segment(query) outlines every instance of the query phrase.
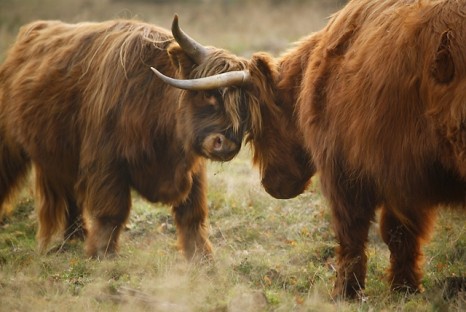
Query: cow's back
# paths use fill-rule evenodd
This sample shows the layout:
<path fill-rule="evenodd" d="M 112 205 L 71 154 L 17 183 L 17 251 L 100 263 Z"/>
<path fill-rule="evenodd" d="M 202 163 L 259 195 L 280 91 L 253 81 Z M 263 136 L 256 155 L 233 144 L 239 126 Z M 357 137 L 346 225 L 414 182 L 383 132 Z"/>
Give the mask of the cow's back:
<path fill-rule="evenodd" d="M 347 175 L 359 179 L 369 178 L 378 185 L 382 193 L 398 196 L 401 189 L 413 193 L 430 191 L 431 185 L 422 184 L 436 174 L 431 171 L 456 169 L 447 166 L 441 154 L 451 152 L 448 148 L 441 150 L 439 146 L 448 145 L 444 137 L 439 136 L 439 125 L 432 117 L 432 111 L 438 110 L 443 105 L 453 110 L 464 120 L 465 107 L 462 103 L 466 92 L 466 59 L 463 52 L 466 41 L 466 3 L 459 1 L 408 1 L 390 1 L 353 1 L 333 17 L 328 26 L 319 34 L 322 38 L 311 56 L 305 75 L 299 106 L 300 123 L 318 168 L 328 172 L 332 166 L 344 166 Z M 455 67 L 454 76 L 447 82 L 434 78 L 433 71 L 437 51 L 445 32 L 449 32 L 452 39 L 449 46 Z M 449 79 L 448 68 L 442 68 L 447 71 L 443 78 Z M 451 114 L 451 111 L 438 114 Z"/>
<path fill-rule="evenodd" d="M 171 41 L 171 36 L 164 30 L 151 25 L 133 21 L 118 20 L 100 23 L 90 23 L 68 24 L 57 21 L 37 21 L 22 27 L 16 41 L 9 51 L 4 63 L 0 68 L 0 122 L 3 134 L 19 142 L 35 161 L 45 165 L 58 166 L 63 163 L 63 168 L 76 168 L 83 140 L 87 134 L 93 137 L 102 134 L 109 141 L 110 136 L 123 133 L 117 129 L 118 115 L 125 104 L 132 105 L 132 109 L 140 116 L 144 116 L 134 104 L 128 103 L 128 98 L 144 96 L 145 100 L 133 99 L 149 106 L 148 97 L 155 93 L 162 94 L 158 88 L 144 92 L 135 92 L 141 79 L 147 82 L 138 87 L 148 89 L 152 83 L 149 65 L 168 61 L 164 49 Z M 139 79 L 134 79 L 144 70 L 148 73 Z M 128 86 L 129 77 L 134 85 Z M 139 109 L 147 111 L 147 106 Z M 142 63 L 151 60 L 150 64 Z M 132 138 L 135 143 L 138 138 Z"/>

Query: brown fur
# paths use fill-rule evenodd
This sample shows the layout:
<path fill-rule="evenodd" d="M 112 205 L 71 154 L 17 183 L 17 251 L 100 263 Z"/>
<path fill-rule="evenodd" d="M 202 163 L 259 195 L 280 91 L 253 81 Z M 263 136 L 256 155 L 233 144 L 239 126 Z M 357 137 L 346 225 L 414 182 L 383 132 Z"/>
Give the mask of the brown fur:
<path fill-rule="evenodd" d="M 298 72 L 299 66 L 291 57 L 288 63 L 277 64 L 271 57 L 264 53 L 255 54 L 249 64 L 252 80 L 248 94 L 252 94 L 247 99 L 257 98 L 258 110 L 253 111 L 252 129 L 248 131 L 247 141 L 251 143 L 253 150 L 253 161 L 259 168 L 262 178 L 262 186 L 274 197 L 283 199 L 295 197 L 304 191 L 311 177 L 315 172 L 314 164 L 310 159 L 310 155 L 305 149 L 302 136 L 297 124 L 294 108 L 294 103 L 296 99 L 295 91 L 299 83 L 300 77 Z M 261 125 L 256 127 L 260 132 L 253 127 L 257 124 Z"/>
<path fill-rule="evenodd" d="M 308 171 L 309 166 L 315 166 L 319 173 L 323 191 L 331 206 L 335 233 L 339 244 L 337 256 L 338 268 L 334 294 L 353 297 L 365 286 L 367 256 L 365 252 L 369 227 L 377 207 L 381 207 L 381 233 L 391 252 L 389 278 L 392 289 L 418 291 L 421 287 L 422 267 L 422 244 L 428 240 L 433 226 L 436 207 L 440 205 L 456 205 L 466 207 L 466 27 L 466 3 L 462 1 L 433 0 L 383 1 L 354 0 L 333 16 L 324 29 L 304 39 L 295 47 L 276 61 L 261 53 L 253 56 L 252 65 L 260 58 L 265 65 L 261 68 L 252 67 L 253 84 L 264 86 L 257 91 L 268 93 L 260 95 L 282 109 L 278 114 L 273 109 L 262 112 L 263 138 L 251 138 L 255 151 L 255 162 L 259 165 L 265 189 L 274 196 L 281 197 L 278 189 L 283 188 L 289 194 L 300 194 L 305 187 L 308 180 L 289 176 L 288 180 L 272 174 L 288 166 L 290 173 L 301 171 L 295 162 L 289 162 L 289 155 L 308 158 L 308 164 L 302 164 L 302 172 Z M 287 144 L 291 140 L 301 144 L 307 153 Z M 273 74 L 271 79 L 263 79 L 264 72 Z M 291 184 L 296 190 L 289 190 Z"/>
<path fill-rule="evenodd" d="M 0 205 L 21 186 L 32 164 L 36 172 L 37 206 L 39 226 L 37 235 L 41 249 L 45 250 L 54 234 L 65 230 L 65 238 L 76 234 L 85 215 L 87 235 L 86 244 L 87 255 L 98 257 L 116 252 L 120 232 L 130 213 L 132 188 L 148 200 L 172 205 L 180 246 L 188 259 L 209 255 L 211 251 L 206 225 L 208 215 L 204 157 L 227 161 L 239 151 L 243 134 L 239 109 L 243 104 L 232 102 L 243 99 L 238 89 L 231 88 L 221 94 L 182 91 L 166 86 L 148 68 L 153 66 L 170 75 L 182 78 L 189 78 L 245 68 L 246 62 L 222 50 L 214 49 L 208 60 L 201 64 L 194 64 L 175 42 L 166 30 L 141 22 L 120 20 L 100 23 L 67 24 L 57 21 L 39 21 L 23 26 L 0 71 Z M 217 151 L 210 148 L 209 140 L 218 135 L 225 136 L 228 148 Z"/>

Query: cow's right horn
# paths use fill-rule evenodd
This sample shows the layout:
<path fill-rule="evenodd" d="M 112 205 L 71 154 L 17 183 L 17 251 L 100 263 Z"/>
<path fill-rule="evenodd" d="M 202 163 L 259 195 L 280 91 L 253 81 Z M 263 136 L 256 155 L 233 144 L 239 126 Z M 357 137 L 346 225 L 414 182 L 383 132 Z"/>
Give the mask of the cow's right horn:
<path fill-rule="evenodd" d="M 163 81 L 168 84 L 174 87 L 186 90 L 196 91 L 209 90 L 225 87 L 232 86 L 239 86 L 244 85 L 248 83 L 250 79 L 249 71 L 245 70 L 241 71 L 235 71 L 227 72 L 207 77 L 200 78 L 194 79 L 176 79 L 166 76 L 158 71 L 156 68 L 151 67 L 152 71 Z"/>
<path fill-rule="evenodd" d="M 208 50 L 204 46 L 197 42 L 186 34 L 179 26 L 178 21 L 178 15 L 175 14 L 172 24 L 172 33 L 175 39 L 186 54 L 197 64 L 201 64 L 208 54 Z"/>

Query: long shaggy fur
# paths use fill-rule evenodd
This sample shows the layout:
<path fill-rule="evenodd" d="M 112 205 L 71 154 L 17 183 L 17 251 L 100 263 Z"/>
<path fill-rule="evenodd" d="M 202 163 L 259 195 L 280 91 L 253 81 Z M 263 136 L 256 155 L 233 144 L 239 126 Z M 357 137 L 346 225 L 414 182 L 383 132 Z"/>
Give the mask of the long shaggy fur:
<path fill-rule="evenodd" d="M 319 173 L 323 191 L 331 206 L 335 233 L 339 244 L 337 256 L 338 266 L 335 294 L 354 297 L 365 285 L 367 255 L 365 251 L 369 226 L 374 217 L 376 208 L 381 207 L 381 235 L 391 251 L 389 278 L 392 289 L 415 291 L 421 290 L 422 264 L 422 245 L 430 236 L 434 222 L 435 208 L 440 205 L 466 206 L 466 52 L 466 3 L 462 1 L 432 0 L 386 1 L 354 0 L 332 17 L 324 29 L 305 38 L 275 62 L 269 62 L 266 72 L 277 71 L 271 93 L 278 105 L 288 107 L 289 112 L 281 130 L 267 124 L 268 116 L 262 121 L 265 136 L 274 137 L 274 144 L 263 145 L 259 142 L 251 142 L 262 155 L 274 155 L 278 159 L 297 151 L 286 144 L 292 136 L 306 148 L 309 163 L 313 164 Z M 266 190 L 289 187 L 290 183 L 296 183 L 296 193 L 300 193 L 307 181 L 276 179 L 271 173 L 288 165 L 285 159 L 279 166 L 257 157 Z M 294 162 L 289 172 L 296 170 Z M 257 54 L 264 60 L 267 55 Z"/>
<path fill-rule="evenodd" d="M 209 93 L 180 91 L 163 84 L 148 68 L 154 66 L 168 75 L 187 78 L 243 68 L 246 62 L 222 50 L 214 49 L 210 59 L 201 64 L 193 64 L 166 30 L 137 21 L 119 20 L 100 23 L 67 24 L 57 21 L 39 21 L 23 26 L 0 71 L 0 205 L 21 185 L 32 164 L 36 173 L 37 205 L 39 225 L 38 238 L 41 248 L 45 250 L 53 235 L 66 229 L 65 236 L 75 234 L 85 215 L 88 234 L 85 247 L 89 256 L 102 256 L 116 252 L 119 233 L 129 214 L 132 187 L 148 200 L 172 205 L 178 232 L 178 241 L 187 258 L 208 255 L 212 252 L 206 229 L 207 207 L 204 157 L 208 157 L 202 143 L 212 133 L 221 133 L 237 147 L 232 153 L 238 152 L 243 132 L 241 113 L 243 97 L 237 89 L 227 90 L 213 102 Z"/>

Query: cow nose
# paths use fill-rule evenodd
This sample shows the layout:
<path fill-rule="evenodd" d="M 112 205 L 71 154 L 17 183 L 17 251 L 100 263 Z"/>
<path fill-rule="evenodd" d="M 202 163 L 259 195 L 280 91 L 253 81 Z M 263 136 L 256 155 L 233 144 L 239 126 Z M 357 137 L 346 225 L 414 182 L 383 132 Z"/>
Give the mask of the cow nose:
<path fill-rule="evenodd" d="M 279 199 L 288 199 L 293 198 L 299 195 L 303 190 L 295 185 L 297 184 L 295 183 L 289 182 L 281 185 L 268 183 L 263 180 L 262 179 L 262 184 L 267 193 L 273 197 Z"/>
<path fill-rule="evenodd" d="M 275 198 L 280 199 L 288 199 L 293 198 L 299 195 L 304 192 L 310 179 L 310 176 L 299 177 L 295 176 L 285 173 L 274 172 L 273 174 L 265 173 L 261 181 L 261 183 L 268 194 Z"/>
<path fill-rule="evenodd" d="M 213 138 L 213 149 L 216 151 L 222 151 L 224 145 L 225 139 L 226 138 L 222 135 L 218 135 Z"/>
<path fill-rule="evenodd" d="M 205 152 L 206 156 L 212 159 L 222 161 L 227 161 L 232 159 L 239 151 L 240 145 L 229 139 L 223 134 L 218 133 L 216 134 L 212 134 L 206 137 L 203 144 L 203 149 Z"/>

